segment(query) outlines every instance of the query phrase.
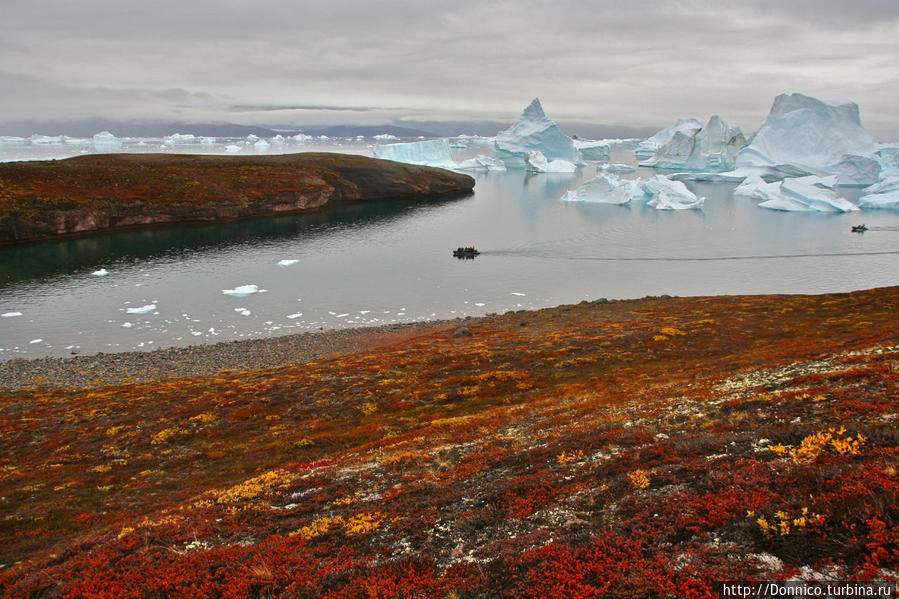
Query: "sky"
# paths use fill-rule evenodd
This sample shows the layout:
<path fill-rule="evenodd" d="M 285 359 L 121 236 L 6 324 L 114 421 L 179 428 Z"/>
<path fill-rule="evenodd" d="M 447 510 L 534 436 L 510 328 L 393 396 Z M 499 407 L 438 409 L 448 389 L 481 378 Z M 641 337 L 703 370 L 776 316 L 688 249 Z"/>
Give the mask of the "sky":
<path fill-rule="evenodd" d="M 671 0 L 632 2 L 597 0 L 451 0 L 326 0 L 0 0 L 0 136 L 5 124 L 20 121 L 58 121 L 93 118 L 297 126 L 347 124 L 381 125 L 402 121 L 515 121 L 534 96 L 539 98 L 553 120 L 661 129 L 682 117 L 718 115 L 751 133 L 764 121 L 776 94 L 798 92 L 821 98 L 847 98 L 859 103 L 863 125 L 883 141 L 899 141 L 899 1 L 895 0 Z"/>

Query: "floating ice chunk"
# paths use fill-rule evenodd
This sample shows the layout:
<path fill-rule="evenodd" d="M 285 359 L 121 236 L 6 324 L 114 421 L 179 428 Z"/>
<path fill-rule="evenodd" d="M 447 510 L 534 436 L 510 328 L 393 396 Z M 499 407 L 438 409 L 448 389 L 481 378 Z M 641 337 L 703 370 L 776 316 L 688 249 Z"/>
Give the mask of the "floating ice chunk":
<path fill-rule="evenodd" d="M 66 142 L 64 136 L 47 136 L 36 134 L 29 138 L 31 143 L 36 145 L 53 144 L 61 144 Z"/>
<path fill-rule="evenodd" d="M 307 142 L 313 139 L 313 137 L 309 135 L 301 133 L 299 133 L 289 138 L 293 142 L 298 144 L 302 144 Z"/>
<path fill-rule="evenodd" d="M 668 174 L 669 179 L 680 181 L 696 181 L 720 183 L 739 183 L 745 180 L 748 175 L 748 169 L 737 169 L 737 170 L 720 173 L 702 172 L 688 172 Z"/>
<path fill-rule="evenodd" d="M 501 172 L 507 170 L 504 162 L 497 158 L 481 154 L 469 159 L 465 160 L 458 164 L 455 168 L 459 170 L 480 170 Z"/>
<path fill-rule="evenodd" d="M 867 195 L 862 196 L 859 200 L 859 207 L 866 209 L 890 209 L 895 210 L 899 209 L 899 175 L 889 177 L 878 183 L 866 188 Z"/>
<path fill-rule="evenodd" d="M 671 180 L 661 175 L 656 175 L 646 181 L 640 181 L 638 187 L 647 199 L 647 205 L 662 210 L 702 209 L 705 198 L 695 196 L 682 182 Z"/>
<path fill-rule="evenodd" d="M 484 307 L 486 304 L 481 302 L 477 302 L 473 305 L 480 307 Z"/>
<path fill-rule="evenodd" d="M 206 136 L 201 136 L 199 139 L 201 144 L 204 145 L 214 145 L 217 141 L 216 137 Z"/>
<path fill-rule="evenodd" d="M 106 276 L 110 273 L 107 269 L 103 268 L 100 269 L 92 272 L 91 275 L 101 277 Z"/>
<path fill-rule="evenodd" d="M 295 264 L 299 262 L 299 260 L 295 259 L 284 259 L 278 262 L 278 267 L 287 267 Z"/>
<path fill-rule="evenodd" d="M 511 295 L 523 297 L 527 296 L 526 295 L 526 294 L 519 292 L 511 292 Z"/>
<path fill-rule="evenodd" d="M 133 323 L 129 322 L 125 322 L 120 325 L 124 328 L 131 328 L 133 327 Z"/>
<path fill-rule="evenodd" d="M 239 308 L 234 308 L 234 311 L 239 313 L 245 316 L 247 316 L 251 315 L 251 311 L 250 310 L 246 308 L 241 307 Z"/>
<path fill-rule="evenodd" d="M 0 317 L 4 318 L 8 318 L 22 316 L 22 312 L 14 311 L 10 311 L 12 312 L 8 312 L 1 314 L 0 313 Z"/>
<path fill-rule="evenodd" d="M 634 151 L 638 161 L 648 160 L 655 154 L 658 149 L 670 141 L 677 132 L 682 132 L 692 135 L 697 131 L 702 129 L 703 124 L 698 118 L 687 118 L 679 120 L 673 125 L 659 131 L 649 138 L 638 144 Z"/>
<path fill-rule="evenodd" d="M 303 313 L 296 313 L 288 315 L 287 314 L 287 318 L 290 319 L 295 319 L 300 317 L 303 316 Z"/>
<path fill-rule="evenodd" d="M 128 308 L 124 311 L 129 314 L 148 314 L 156 310 L 157 306 L 154 302 L 140 307 Z"/>
<path fill-rule="evenodd" d="M 759 207 L 776 210 L 789 211 L 846 212 L 859 210 L 858 206 L 839 196 L 826 185 L 832 184 L 832 179 L 826 178 L 821 180 L 821 185 L 816 184 L 816 178 L 812 177 L 786 179 L 779 183 L 765 184 L 764 193 L 769 198 L 759 204 Z"/>
<path fill-rule="evenodd" d="M 107 131 L 103 131 L 94 135 L 92 141 L 93 141 L 93 145 L 99 149 L 116 149 L 122 147 L 122 140 L 121 140 L 111 133 Z"/>
<path fill-rule="evenodd" d="M 590 202 L 612 204 L 624 204 L 630 201 L 635 194 L 643 195 L 642 189 L 638 187 L 640 181 L 622 180 L 612 173 L 608 175 L 600 175 L 585 182 L 576 189 L 568 191 L 561 199 L 565 201 Z"/>
<path fill-rule="evenodd" d="M 605 172 L 616 173 L 630 173 L 635 171 L 636 169 L 632 166 L 626 164 L 614 163 L 607 164 L 597 165 L 597 169 Z"/>
<path fill-rule="evenodd" d="M 525 110 L 519 120 L 509 128 L 497 134 L 494 144 L 495 155 L 503 160 L 507 167 L 525 168 L 525 159 L 528 151 L 540 151 L 548 161 L 561 160 L 576 164 L 581 164 L 581 157 L 571 138 L 564 134 L 554 122 L 546 116 L 538 98 L 535 98 Z"/>
<path fill-rule="evenodd" d="M 380 141 L 385 141 L 398 140 L 399 138 L 391 134 L 385 133 L 381 133 L 383 134 L 378 134 L 373 136 L 374 139 Z"/>
<path fill-rule="evenodd" d="M 744 180 L 741 184 L 734 189 L 733 194 L 736 196 L 740 196 L 762 201 L 777 200 L 780 196 L 780 182 L 767 182 L 759 175 L 751 175 Z"/>
<path fill-rule="evenodd" d="M 748 143 L 739 127 L 728 123 L 717 115 L 713 115 L 704 127 L 677 130 L 668 141 L 659 147 L 650 159 L 640 161 L 641 166 L 702 171 L 717 170 L 729 170 L 734 168 L 737 152 Z"/>
<path fill-rule="evenodd" d="M 42 338 L 38 338 L 30 341 L 29 340 L 29 344 L 35 344 L 40 343 L 44 341 Z"/>
<path fill-rule="evenodd" d="M 601 161 L 608 160 L 611 152 L 611 148 L 610 144 L 604 141 L 580 140 L 574 139 L 574 146 L 580 153 L 583 160 L 594 161 Z"/>
<path fill-rule="evenodd" d="M 859 207 L 866 209 L 882 209 L 899 210 L 899 189 L 891 191 L 865 195 L 859 199 Z"/>
<path fill-rule="evenodd" d="M 228 145 L 225 147 L 225 151 L 230 153 L 234 153 L 242 151 L 240 147 L 232 144 L 233 145 Z"/>
<path fill-rule="evenodd" d="M 222 293 L 233 297 L 242 298 L 260 292 L 260 290 L 258 286 L 254 284 L 248 284 L 236 287 L 233 289 L 226 289 L 222 290 Z"/>
<path fill-rule="evenodd" d="M 23 145 L 28 143 L 28 140 L 24 138 L 15 136 L 0 136 L 0 145 Z"/>
<path fill-rule="evenodd" d="M 335 318 L 343 318 L 349 316 L 349 313 L 343 313 L 335 315 Z"/>
<path fill-rule="evenodd" d="M 258 151 L 262 150 L 266 150 L 270 148 L 270 144 L 266 141 L 264 139 L 260 139 L 253 144 L 255 149 Z"/>
<path fill-rule="evenodd" d="M 276 135 L 270 139 L 270 143 L 273 145 L 282 145 L 285 143 L 285 139 L 282 135 L 278 134 Z"/>
<path fill-rule="evenodd" d="M 257 142 L 260 138 L 256 135 L 251 133 L 246 136 L 246 138 L 247 142 L 252 143 Z"/>
<path fill-rule="evenodd" d="M 318 139 L 323 141 L 331 139 L 326 135 L 320 135 L 319 134 Z"/>
<path fill-rule="evenodd" d="M 843 160 L 844 154 L 863 155 L 873 154 L 878 148 L 877 141 L 862 127 L 858 105 L 848 100 L 821 100 L 798 93 L 777 95 L 767 119 L 752 137 L 750 143 L 739 152 L 736 163 L 740 166 L 762 166 L 790 164 L 814 170 L 831 170 Z"/>
<path fill-rule="evenodd" d="M 358 312 L 362 315 L 365 315 L 371 312 L 370 310 L 362 310 Z"/>
<path fill-rule="evenodd" d="M 191 144 L 196 143 L 197 140 L 195 135 L 191 134 L 185 134 L 175 133 L 175 134 L 168 136 L 164 138 L 164 142 L 171 145 L 182 144 Z"/>
<path fill-rule="evenodd" d="M 571 162 L 561 159 L 556 159 L 549 162 L 544 154 L 538 150 L 531 150 L 526 153 L 525 158 L 525 167 L 527 171 L 539 173 L 572 173 L 577 170 L 577 166 Z"/>
<path fill-rule="evenodd" d="M 445 138 L 414 142 L 379 145 L 374 147 L 373 154 L 375 158 L 390 160 L 411 164 L 433 166 L 443 168 L 455 168 L 456 164 L 452 159 L 449 144 Z"/>

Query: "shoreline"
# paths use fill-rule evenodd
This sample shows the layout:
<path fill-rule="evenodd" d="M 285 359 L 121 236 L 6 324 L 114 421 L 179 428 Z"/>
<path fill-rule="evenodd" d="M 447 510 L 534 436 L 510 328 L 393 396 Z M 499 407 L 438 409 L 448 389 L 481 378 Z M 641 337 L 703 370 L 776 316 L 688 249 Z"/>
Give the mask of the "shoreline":
<path fill-rule="evenodd" d="M 163 379 L 213 375 L 226 370 L 257 370 L 307 362 L 394 344 L 422 334 L 462 326 L 488 317 L 469 317 L 461 319 L 427 321 L 298 333 L 274 337 L 267 337 L 156 349 L 152 351 L 131 351 L 59 357 L 15 358 L 0 362 L 0 392 L 14 392 L 36 387 L 65 388 L 82 388 L 116 384 L 143 383 Z"/>

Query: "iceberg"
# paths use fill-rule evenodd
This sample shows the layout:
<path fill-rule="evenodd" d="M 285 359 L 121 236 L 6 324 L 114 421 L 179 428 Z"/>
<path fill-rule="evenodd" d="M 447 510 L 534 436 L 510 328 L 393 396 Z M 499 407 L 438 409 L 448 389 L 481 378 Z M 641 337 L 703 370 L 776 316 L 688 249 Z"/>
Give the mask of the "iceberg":
<path fill-rule="evenodd" d="M 240 147 L 232 144 L 233 145 L 228 145 L 225 147 L 225 151 L 230 153 L 234 153 L 242 151 Z"/>
<path fill-rule="evenodd" d="M 859 207 L 866 209 L 882 209 L 899 210 L 899 190 L 893 190 L 893 191 L 874 194 L 863 195 L 859 200 Z"/>
<path fill-rule="evenodd" d="M 278 134 L 275 135 L 275 136 L 271 138 L 270 143 L 273 145 L 282 145 L 285 143 L 285 139 L 282 135 Z"/>
<path fill-rule="evenodd" d="M 380 134 L 373 135 L 373 139 L 380 141 L 385 141 L 398 140 L 398 137 L 391 134 L 385 133 Z"/>
<path fill-rule="evenodd" d="M 434 139 L 429 140 L 405 143 L 388 144 L 375 146 L 373 152 L 375 158 L 390 160 L 411 164 L 431 166 L 451 169 L 456 167 L 456 163 L 452 160 L 450 147 L 447 139 Z"/>
<path fill-rule="evenodd" d="M 263 139 L 260 139 L 253 144 L 254 148 L 258 151 L 264 151 L 270 148 L 270 144 Z"/>
<path fill-rule="evenodd" d="M 280 267 L 287 267 L 295 264 L 299 262 L 299 260 L 297 259 L 283 259 L 279 261 L 277 265 Z"/>
<path fill-rule="evenodd" d="M 65 143 L 65 137 L 60 135 L 61 136 L 47 136 L 36 134 L 29 138 L 31 143 L 36 145 L 51 144 L 60 144 Z"/>
<path fill-rule="evenodd" d="M 299 133 L 289 138 L 293 143 L 302 144 L 312 140 L 314 138 L 310 135 Z"/>
<path fill-rule="evenodd" d="M 117 149 L 121 147 L 123 142 L 113 134 L 107 131 L 102 131 L 102 132 L 95 134 L 92 139 L 93 145 L 99 149 Z"/>
<path fill-rule="evenodd" d="M 479 170 L 501 172 L 507 170 L 504 162 L 500 159 L 481 154 L 470 159 L 464 160 L 455 167 L 458 170 Z"/>
<path fill-rule="evenodd" d="M 669 140 L 660 146 L 653 154 L 651 158 L 640 162 L 640 166 L 701 171 L 726 171 L 734 168 L 737 152 L 747 144 L 746 139 L 739 127 L 726 122 L 717 115 L 713 115 L 704 127 L 694 128 L 683 128 L 675 131 Z"/>
<path fill-rule="evenodd" d="M 577 170 L 577 166 L 566 160 L 556 159 L 549 162 L 543 153 L 537 150 L 527 151 L 525 158 L 525 167 L 528 172 L 543 173 L 572 173 Z"/>
<path fill-rule="evenodd" d="M 222 290 L 222 293 L 233 297 L 242 298 L 257 293 L 263 293 L 267 290 L 261 289 L 256 284 L 248 284 L 239 286 L 233 289 L 226 289 Z"/>
<path fill-rule="evenodd" d="M 91 272 L 91 275 L 99 277 L 107 276 L 109 273 L 108 269 L 103 268 L 98 269 L 98 270 Z"/>
<path fill-rule="evenodd" d="M 698 197 L 690 191 L 682 182 L 669 179 L 661 175 L 656 175 L 648 180 L 639 182 L 638 189 L 643 191 L 642 196 L 635 196 L 631 199 L 647 199 L 647 205 L 662 210 L 701 209 L 705 201 L 705 197 Z"/>
<path fill-rule="evenodd" d="M 197 142 L 195 135 L 191 134 L 185 134 L 175 133 L 175 134 L 168 136 L 164 138 L 164 143 L 171 145 L 180 144 L 192 144 Z"/>
<path fill-rule="evenodd" d="M 155 304 L 150 304 L 139 307 L 133 308 L 127 308 L 125 313 L 132 314 L 149 314 L 157 309 L 157 305 Z"/>
<path fill-rule="evenodd" d="M 592 161 L 604 161 L 609 159 L 611 151 L 611 145 L 605 141 L 577 140 L 574 140 L 574 146 L 580 153 L 582 159 Z"/>
<path fill-rule="evenodd" d="M 538 98 L 535 98 L 525 110 L 519 120 L 509 128 L 498 133 L 494 142 L 494 155 L 504 161 L 507 167 L 525 168 L 525 158 L 528 151 L 539 151 L 548 161 L 561 160 L 576 164 L 581 164 L 581 157 L 571 138 L 564 134 L 554 122 L 546 116 Z"/>
<path fill-rule="evenodd" d="M 638 189 L 639 181 L 623 180 L 613 174 L 600 175 L 585 182 L 576 189 L 567 191 L 561 200 L 571 202 L 589 202 L 621 205 L 629 202 L 634 194 L 642 195 L 642 189 Z"/>
<path fill-rule="evenodd" d="M 738 166 L 774 166 L 788 164 L 808 169 L 812 172 L 816 170 L 832 171 L 842 162 L 845 155 L 871 155 L 878 149 L 878 142 L 862 127 L 858 105 L 848 100 L 821 100 L 798 93 L 778 95 L 766 120 L 738 155 L 736 162 Z"/>
<path fill-rule="evenodd" d="M 768 183 L 759 177 L 750 177 L 734 190 L 734 194 L 761 200 L 759 207 L 775 210 L 810 212 L 849 212 L 859 210 L 858 206 L 833 192 L 837 180 L 836 176 L 824 177 L 807 176 L 799 178 L 789 178 L 779 182 Z"/>
<path fill-rule="evenodd" d="M 673 125 L 659 131 L 649 138 L 639 143 L 634 150 L 635 155 L 639 161 L 648 160 L 655 154 L 658 149 L 669 142 L 677 132 L 683 132 L 689 135 L 692 135 L 703 127 L 703 123 L 697 118 L 680 119 Z"/>
<path fill-rule="evenodd" d="M 607 164 L 597 165 L 597 169 L 605 172 L 616 173 L 630 173 L 635 171 L 636 169 L 630 165 L 617 163 L 611 163 Z"/>
<path fill-rule="evenodd" d="M 899 210 L 899 175 L 893 175 L 874 185 L 870 186 L 865 189 L 867 193 L 859 199 L 859 207 L 866 209 L 884 209 Z"/>

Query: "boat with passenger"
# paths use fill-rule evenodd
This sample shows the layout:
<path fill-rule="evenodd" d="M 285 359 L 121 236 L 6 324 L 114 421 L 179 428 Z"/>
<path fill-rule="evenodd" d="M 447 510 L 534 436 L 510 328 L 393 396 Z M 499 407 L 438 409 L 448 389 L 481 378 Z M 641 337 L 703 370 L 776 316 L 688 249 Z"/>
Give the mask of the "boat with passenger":
<path fill-rule="evenodd" d="M 481 253 L 473 246 L 461 246 L 453 250 L 453 256 L 462 259 L 472 259 Z"/>

